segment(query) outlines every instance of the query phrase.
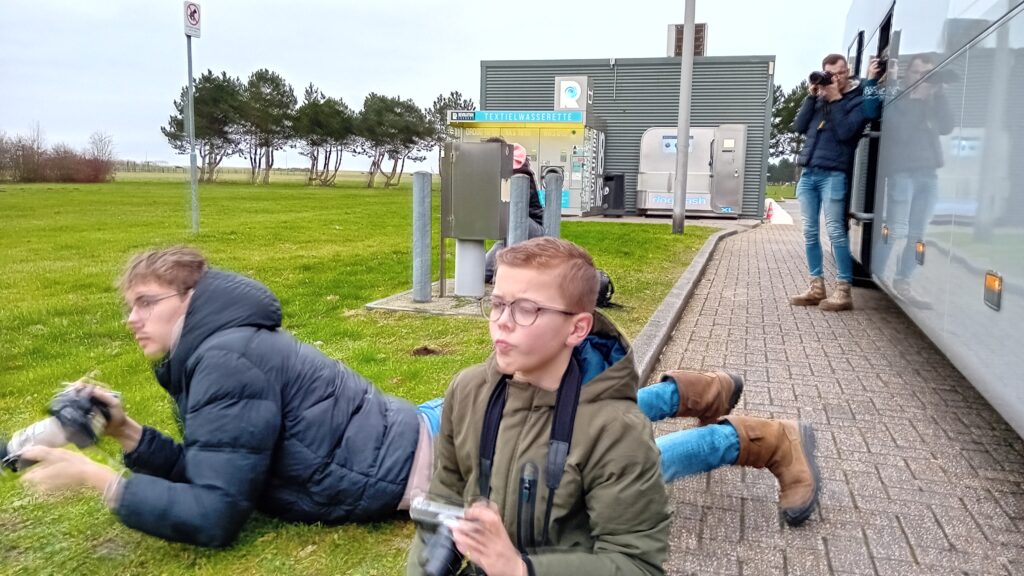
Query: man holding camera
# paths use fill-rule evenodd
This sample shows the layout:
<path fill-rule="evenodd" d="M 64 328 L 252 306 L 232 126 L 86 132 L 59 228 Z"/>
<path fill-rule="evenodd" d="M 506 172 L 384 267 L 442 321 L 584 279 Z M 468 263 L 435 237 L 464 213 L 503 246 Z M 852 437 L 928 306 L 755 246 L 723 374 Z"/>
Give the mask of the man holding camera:
<path fill-rule="evenodd" d="M 124 464 L 133 474 L 125 476 L 76 452 L 38 445 L 24 449 L 19 457 L 38 463 L 26 472 L 23 480 L 42 492 L 60 492 L 80 487 L 93 488 L 126 526 L 163 539 L 211 547 L 230 546 L 254 510 L 288 521 L 334 523 L 379 520 L 396 514 L 416 486 L 416 469 L 429 476 L 428 426 L 440 417 L 439 402 L 418 407 L 382 393 L 351 368 L 298 341 L 282 328 L 281 303 L 269 289 L 250 278 L 210 267 L 200 252 L 182 247 L 143 252 L 131 259 L 119 283 L 126 305 L 126 323 L 146 357 L 152 359 L 157 380 L 175 403 L 182 438 L 180 442 L 127 416 L 119 399 L 102 388 L 89 386 L 86 393 L 108 409 L 104 433 L 118 441 L 124 451 Z"/>
<path fill-rule="evenodd" d="M 823 310 L 832 311 L 851 310 L 853 306 L 851 290 L 853 269 L 845 218 L 849 177 L 852 171 L 853 155 L 867 121 L 879 118 L 881 99 L 875 84 L 883 69 L 878 59 L 871 62 L 867 81 L 855 87 L 850 81 L 847 60 L 840 54 L 830 54 L 822 61 L 823 71 L 811 73 L 809 94 L 803 103 L 791 128 L 806 138 L 798 161 L 803 170 L 797 186 L 797 195 L 800 205 L 811 284 L 806 291 L 790 298 L 790 304 L 802 306 L 818 305 Z M 822 211 L 837 266 L 837 283 L 831 297 L 827 297 L 823 275 L 823 257 L 820 239 L 819 219 Z"/>

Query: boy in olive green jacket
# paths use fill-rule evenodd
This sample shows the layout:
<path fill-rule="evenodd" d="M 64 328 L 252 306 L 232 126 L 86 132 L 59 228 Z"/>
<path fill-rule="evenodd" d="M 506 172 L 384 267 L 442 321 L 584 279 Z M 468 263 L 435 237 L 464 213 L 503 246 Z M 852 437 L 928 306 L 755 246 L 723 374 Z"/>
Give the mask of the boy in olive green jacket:
<path fill-rule="evenodd" d="M 629 345 L 610 322 L 594 311 L 598 280 L 590 255 L 572 243 L 552 238 L 537 238 L 499 252 L 493 295 L 482 302 L 489 319 L 494 352 L 485 364 L 471 367 L 458 374 L 446 393 L 439 434 L 435 439 L 434 464 L 429 497 L 434 500 L 468 506 L 464 519 L 453 524 L 452 532 L 465 574 L 483 571 L 490 576 L 539 574 L 662 574 L 667 552 L 670 514 L 651 423 L 637 405 L 638 377 Z M 558 390 L 573 378 L 580 389 L 570 446 L 549 514 L 546 466 Z M 480 494 L 482 428 L 497 383 L 505 385 L 500 420 L 490 470 L 489 494 Z M 421 528 L 409 556 L 408 574 L 422 574 L 419 558 L 427 533 Z M 524 499 L 534 501 L 524 509 Z"/>
<path fill-rule="evenodd" d="M 730 414 L 743 391 L 742 377 L 727 373 L 667 372 L 662 381 L 637 391 L 639 382 L 629 343 L 606 318 L 594 310 L 599 282 L 590 255 L 571 242 L 539 237 L 500 251 L 493 295 L 480 303 L 488 320 L 495 351 L 484 364 L 467 368 L 454 379 L 442 402 L 432 402 L 433 470 L 428 497 L 441 503 L 470 506 L 461 520 L 447 523 L 461 556 L 449 572 L 501 574 L 660 574 L 667 551 L 668 517 L 664 483 L 731 464 L 769 469 L 779 482 L 779 509 L 786 523 L 796 527 L 808 519 L 817 505 L 820 482 L 815 460 L 813 428 L 807 423 Z M 670 417 L 696 417 L 702 426 L 653 438 L 650 422 Z M 421 526 L 409 558 L 408 574 L 424 573 L 420 562 L 429 527 Z M 561 441 L 552 429 L 565 429 L 567 421 L 575 424 L 569 441 Z M 576 412 L 558 418 L 559 397 Z M 579 391 L 578 400 L 566 391 Z"/>

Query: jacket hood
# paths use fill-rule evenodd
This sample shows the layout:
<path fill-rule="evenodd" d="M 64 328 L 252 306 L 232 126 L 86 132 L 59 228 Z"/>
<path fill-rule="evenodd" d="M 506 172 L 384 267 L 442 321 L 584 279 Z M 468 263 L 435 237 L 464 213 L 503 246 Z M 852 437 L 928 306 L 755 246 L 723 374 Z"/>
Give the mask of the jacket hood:
<path fill-rule="evenodd" d="M 280 302 L 269 289 L 255 280 L 230 272 L 212 269 L 208 271 L 201 277 L 194 290 L 186 313 L 180 338 L 176 347 L 155 369 L 160 384 L 171 393 L 175 395 L 181 392 L 186 363 L 200 345 L 213 334 L 235 327 L 250 327 L 274 330 L 281 326 L 282 315 Z"/>

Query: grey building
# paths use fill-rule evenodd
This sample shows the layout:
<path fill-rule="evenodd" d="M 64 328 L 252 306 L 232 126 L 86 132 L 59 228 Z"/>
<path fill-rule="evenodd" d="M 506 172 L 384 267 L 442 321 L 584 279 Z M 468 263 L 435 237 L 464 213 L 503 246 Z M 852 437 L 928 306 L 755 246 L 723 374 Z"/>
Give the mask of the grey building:
<path fill-rule="evenodd" d="M 680 78 L 680 59 L 669 57 L 652 58 L 504 61 L 481 61 L 481 109 L 486 110 L 552 110 L 555 76 L 588 75 L 590 88 L 594 91 L 592 111 L 606 123 L 605 172 L 623 172 L 626 177 L 626 209 L 635 212 L 641 136 L 648 128 L 677 125 Z M 763 210 L 771 116 L 774 56 L 695 57 L 692 93 L 691 123 L 692 127 L 713 127 L 723 124 L 745 124 L 748 128 L 741 218 L 761 218 Z"/>

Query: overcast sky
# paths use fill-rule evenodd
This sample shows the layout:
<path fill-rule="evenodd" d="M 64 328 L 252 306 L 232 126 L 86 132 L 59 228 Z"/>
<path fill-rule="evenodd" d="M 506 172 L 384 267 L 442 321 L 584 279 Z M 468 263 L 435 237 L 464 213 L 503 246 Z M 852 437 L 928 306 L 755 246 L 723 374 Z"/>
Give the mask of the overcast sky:
<path fill-rule="evenodd" d="M 202 38 L 192 41 L 195 76 L 208 69 L 244 78 L 262 66 L 282 74 L 301 100 L 303 87 L 311 82 L 357 109 L 369 91 L 413 99 L 424 108 L 440 93 L 457 90 L 479 102 L 480 60 L 656 57 L 666 55 L 666 24 L 683 22 L 684 0 L 648 0 L 608 3 L 609 9 L 591 8 L 597 3 L 526 0 L 504 4 L 466 0 L 289 0 L 204 0 L 202 5 Z M 172 102 L 187 79 L 182 0 L 0 0 L 0 131 L 25 134 L 38 120 L 49 143 L 62 142 L 82 148 L 91 132 L 103 131 L 113 136 L 119 158 L 187 163 L 187 158 L 174 155 L 159 130 L 173 110 Z M 708 23 L 708 55 L 776 55 L 776 82 L 788 88 L 801 80 L 829 52 L 846 52 L 841 42 L 848 0 L 697 0 L 696 21 Z M 279 166 L 303 164 L 304 159 L 293 150 L 279 156 Z M 365 169 L 364 161 L 347 159 L 345 169 Z M 246 165 L 240 157 L 231 164 Z"/>

